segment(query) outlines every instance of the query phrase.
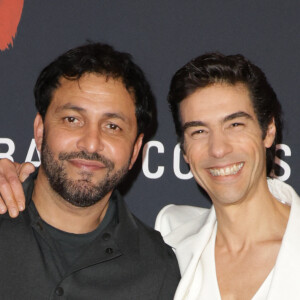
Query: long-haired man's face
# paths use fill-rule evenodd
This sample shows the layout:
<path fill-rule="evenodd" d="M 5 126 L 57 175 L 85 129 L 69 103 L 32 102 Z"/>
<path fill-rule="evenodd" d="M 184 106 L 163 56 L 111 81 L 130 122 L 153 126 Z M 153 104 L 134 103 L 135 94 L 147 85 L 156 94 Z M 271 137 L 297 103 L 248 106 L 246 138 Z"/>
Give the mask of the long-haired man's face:
<path fill-rule="evenodd" d="M 266 149 L 272 145 L 276 131 L 274 123 L 270 124 L 264 139 L 262 137 L 262 132 L 252 105 L 248 90 L 243 84 L 230 85 L 224 84 L 215 84 L 196 91 L 180 103 L 180 112 L 184 134 L 184 157 L 189 164 L 195 179 L 208 193 L 215 205 L 226 205 L 238 202 L 251 197 L 262 183 L 266 181 Z"/>

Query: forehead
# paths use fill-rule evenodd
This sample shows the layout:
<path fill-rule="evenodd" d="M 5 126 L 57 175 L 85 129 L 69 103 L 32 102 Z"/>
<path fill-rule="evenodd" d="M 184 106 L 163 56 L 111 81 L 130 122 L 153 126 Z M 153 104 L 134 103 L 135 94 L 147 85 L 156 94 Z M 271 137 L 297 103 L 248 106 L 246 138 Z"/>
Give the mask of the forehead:
<path fill-rule="evenodd" d="M 249 91 L 247 87 L 244 84 L 240 83 L 233 85 L 222 83 L 218 83 L 197 90 L 182 101 L 179 108 L 182 123 L 198 120 L 204 121 L 212 119 L 215 120 L 221 119 L 236 112 L 243 112 L 247 113 L 256 119 Z"/>
<path fill-rule="evenodd" d="M 51 102 L 49 106 L 49 110 L 62 106 L 68 103 L 81 106 L 86 109 L 93 109 L 100 110 L 105 108 L 105 106 L 110 106 L 120 110 L 127 112 L 135 110 L 134 96 L 126 88 L 121 80 L 95 74 L 91 73 L 92 74 L 84 74 L 79 80 L 69 80 L 65 78 L 61 78 L 59 87 L 54 91 Z"/>
<path fill-rule="evenodd" d="M 60 85 L 55 91 L 55 93 L 59 92 L 63 92 L 67 94 L 76 93 L 84 93 L 92 95 L 98 95 L 111 93 L 112 94 L 119 94 L 126 97 L 130 96 L 133 101 L 133 95 L 130 94 L 126 88 L 121 79 L 108 77 L 108 76 L 91 73 L 86 73 L 81 76 L 78 80 L 70 80 L 62 76 L 59 81 Z"/>

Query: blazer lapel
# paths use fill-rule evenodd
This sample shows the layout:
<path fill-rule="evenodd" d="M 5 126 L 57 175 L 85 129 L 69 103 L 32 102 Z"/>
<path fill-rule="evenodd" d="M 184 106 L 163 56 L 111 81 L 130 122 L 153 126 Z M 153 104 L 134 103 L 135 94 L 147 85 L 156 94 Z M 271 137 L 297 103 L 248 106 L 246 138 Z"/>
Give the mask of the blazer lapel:
<path fill-rule="evenodd" d="M 290 215 L 286 230 L 283 238 L 282 243 L 277 259 L 274 270 L 273 278 L 271 284 L 270 290 L 268 295 L 268 299 L 276 300 L 289 299 L 298 299 L 300 294 L 300 286 L 299 282 L 300 274 L 300 200 L 294 189 L 285 187 L 285 188 L 280 190 L 286 192 L 280 194 L 275 190 L 271 190 L 275 197 L 288 203 L 292 202 L 291 207 Z"/>
<path fill-rule="evenodd" d="M 176 254 L 178 261 L 182 278 L 180 282 L 174 299 L 184 299 L 188 295 L 191 284 L 193 281 L 196 269 L 201 267 L 198 262 L 204 249 L 212 234 L 216 221 L 215 209 L 212 207 L 207 213 L 196 219 L 194 219 L 178 228 L 164 238 L 167 243 L 175 249 Z M 197 282 L 201 285 L 203 273 L 200 272 L 201 279 L 198 275 Z M 185 239 L 180 239 L 183 235 Z"/>

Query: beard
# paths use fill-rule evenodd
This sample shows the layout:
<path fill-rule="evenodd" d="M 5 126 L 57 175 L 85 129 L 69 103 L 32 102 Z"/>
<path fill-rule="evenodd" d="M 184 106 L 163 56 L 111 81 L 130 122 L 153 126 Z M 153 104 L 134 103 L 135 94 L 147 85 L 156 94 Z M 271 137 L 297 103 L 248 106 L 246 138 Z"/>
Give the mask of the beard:
<path fill-rule="evenodd" d="M 130 161 L 120 169 L 114 172 L 114 163 L 102 155 L 95 153 L 87 153 L 83 151 L 77 152 L 60 152 L 57 161 L 46 142 L 44 136 L 41 152 L 41 165 L 48 179 L 51 188 L 65 200 L 71 204 L 78 207 L 88 207 L 93 205 L 98 202 L 111 191 L 117 187 L 117 186 L 123 179 L 129 170 Z M 107 168 L 107 173 L 103 179 L 94 184 L 92 182 L 93 172 L 84 171 L 80 172 L 81 178 L 76 180 L 69 178 L 66 169 L 64 162 L 70 159 L 76 159 L 76 158 L 88 160 L 100 161 Z"/>

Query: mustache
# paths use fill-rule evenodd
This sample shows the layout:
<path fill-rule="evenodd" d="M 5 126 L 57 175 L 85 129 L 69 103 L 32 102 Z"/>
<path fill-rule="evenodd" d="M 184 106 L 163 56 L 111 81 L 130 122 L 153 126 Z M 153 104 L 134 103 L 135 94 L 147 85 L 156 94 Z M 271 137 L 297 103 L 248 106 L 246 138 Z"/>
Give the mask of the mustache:
<path fill-rule="evenodd" d="M 61 161 L 73 159 L 77 159 L 75 158 L 82 159 L 96 161 L 98 161 L 105 165 L 109 170 L 112 170 L 114 167 L 114 163 L 110 160 L 108 159 L 104 156 L 100 154 L 93 152 L 95 153 L 87 153 L 83 151 L 79 151 L 81 152 L 61 152 L 58 157 Z"/>

